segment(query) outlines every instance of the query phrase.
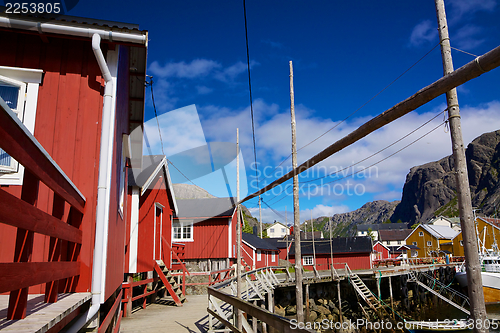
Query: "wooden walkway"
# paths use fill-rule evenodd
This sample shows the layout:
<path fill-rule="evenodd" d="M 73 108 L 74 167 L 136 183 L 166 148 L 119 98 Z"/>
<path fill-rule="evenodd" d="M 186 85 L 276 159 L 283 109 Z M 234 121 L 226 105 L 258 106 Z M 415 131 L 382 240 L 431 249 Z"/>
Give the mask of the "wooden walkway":
<path fill-rule="evenodd" d="M 159 299 L 156 304 L 149 304 L 145 310 L 141 309 L 134 311 L 130 317 L 122 318 L 120 330 L 121 333 L 161 332 L 170 333 L 203 333 L 208 331 L 208 315 L 207 313 L 208 299 L 207 295 L 187 295 L 187 302 L 181 307 L 172 306 Z"/>
<path fill-rule="evenodd" d="M 55 326 L 69 314 L 80 307 L 84 302 L 90 301 L 91 293 L 64 293 L 58 295 L 58 302 L 54 303 L 44 303 L 44 295 L 36 294 L 28 295 L 28 301 L 26 314 L 26 318 L 22 320 L 7 320 L 7 311 L 9 299 L 9 295 L 0 295 L 0 331 L 5 332 L 11 332 L 22 333 L 45 332 L 49 329 Z"/>

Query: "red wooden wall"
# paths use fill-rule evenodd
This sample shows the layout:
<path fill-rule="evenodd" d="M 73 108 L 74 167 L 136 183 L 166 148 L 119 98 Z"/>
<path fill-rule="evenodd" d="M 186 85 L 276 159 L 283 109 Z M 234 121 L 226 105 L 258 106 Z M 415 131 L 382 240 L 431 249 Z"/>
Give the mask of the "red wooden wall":
<path fill-rule="evenodd" d="M 375 259 L 387 259 L 391 257 L 389 253 L 389 250 L 385 247 L 379 242 L 377 242 L 373 247 L 374 251 L 378 252 L 376 253 L 375 254 Z"/>
<path fill-rule="evenodd" d="M 334 268 L 338 269 L 343 268 L 343 263 L 347 263 L 351 270 L 364 269 L 370 269 L 372 264 L 371 263 L 370 253 L 347 253 L 343 254 L 335 253 L 334 252 L 333 257 Z M 316 260 L 317 270 L 326 270 L 330 268 L 329 264 L 331 260 L 330 254 L 316 254 Z M 290 255 L 290 261 L 295 264 L 295 259 L 294 255 Z M 312 266 L 304 266 L 305 269 L 312 270 Z"/>
<path fill-rule="evenodd" d="M 50 38 L 48 43 L 44 43 L 38 36 L 0 32 L 2 47 L 0 54 L 0 66 L 7 66 L 40 69 L 44 71 L 43 83 L 40 83 L 34 135 L 55 161 L 83 194 L 87 201 L 86 211 L 80 227 L 83 231 L 83 242 L 79 257 L 83 264 L 76 291 L 86 291 L 90 289 L 91 271 L 95 224 L 95 207 L 98 171 L 95 167 L 99 162 L 100 129 L 102 106 L 102 91 L 103 81 L 100 75 L 100 71 L 92 51 L 90 41 L 84 41 Z M 12 261 L 15 238 L 15 229 L 0 223 L 0 261 Z M 48 254 L 49 238 L 36 233 L 32 261 L 42 261 Z M 53 199 L 52 192 L 45 185 L 41 184 L 37 203 L 37 207 L 51 214 Z M 20 186 L 11 186 L 3 188 L 11 193 L 20 196 Z M 31 293 L 43 293 L 43 285 L 29 288 Z M 67 210 L 64 216 L 68 216 Z"/>
<path fill-rule="evenodd" d="M 154 225 L 156 221 L 155 214 L 155 203 L 159 203 L 163 206 L 162 221 L 162 235 L 170 244 L 172 226 L 171 219 L 173 212 L 170 203 L 167 190 L 167 185 L 162 171 L 157 176 L 150 187 L 140 198 L 139 219 L 138 242 L 138 249 L 137 254 L 138 258 L 137 267 L 137 272 L 145 272 L 153 270 L 153 250 L 155 242 L 158 244 L 162 241 L 160 235 L 154 233 Z M 171 259 L 170 250 L 162 244 L 163 260 L 168 266 Z"/>

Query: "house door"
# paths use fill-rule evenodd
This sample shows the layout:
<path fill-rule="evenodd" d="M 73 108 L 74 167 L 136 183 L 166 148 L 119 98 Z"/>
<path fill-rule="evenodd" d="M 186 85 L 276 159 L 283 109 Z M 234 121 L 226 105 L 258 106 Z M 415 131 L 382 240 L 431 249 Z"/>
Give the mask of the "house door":
<path fill-rule="evenodd" d="M 162 207 L 157 205 L 155 205 L 155 211 L 154 232 L 154 251 L 153 256 L 154 254 L 154 260 L 158 260 L 162 259 L 161 253 L 162 246 L 162 242 L 161 238 L 162 234 Z"/>

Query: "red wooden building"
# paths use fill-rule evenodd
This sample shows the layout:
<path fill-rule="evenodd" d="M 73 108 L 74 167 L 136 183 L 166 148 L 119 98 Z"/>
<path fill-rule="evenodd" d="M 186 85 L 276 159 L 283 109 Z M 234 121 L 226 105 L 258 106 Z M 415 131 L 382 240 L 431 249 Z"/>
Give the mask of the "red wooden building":
<path fill-rule="evenodd" d="M 154 271 L 154 260 L 162 260 L 170 270 L 172 266 L 171 246 L 170 241 L 173 215 L 177 213 L 177 207 L 169 172 L 166 157 L 161 155 L 143 157 L 142 169 L 129 169 L 129 177 L 128 204 L 125 256 L 125 273 L 136 273 Z"/>
<path fill-rule="evenodd" d="M 186 262 L 198 264 L 201 270 L 216 270 L 229 268 L 235 262 L 236 254 L 236 229 L 237 217 L 236 210 L 233 206 L 237 201 L 233 198 L 205 198 L 203 199 L 189 199 L 177 200 L 178 210 L 178 214 L 174 216 L 172 228 L 171 242 L 184 244 L 184 257 Z"/>
<path fill-rule="evenodd" d="M 2 274 L 0 281 L 0 297 L 9 297 L 8 319 L 19 319 L 26 316 L 27 293 L 44 294 L 46 302 L 56 302 L 60 292 L 74 292 L 71 297 L 64 297 L 60 303 L 81 295 L 65 314 L 45 328 L 56 332 L 81 313 L 80 319 L 74 324 L 77 328 L 87 324 L 99 314 L 104 327 L 110 323 L 118 308 L 123 277 L 125 240 L 127 165 L 141 163 L 146 60 L 148 32 L 138 30 L 138 26 L 76 18 L 45 21 L 20 16 L 15 18 L 0 13 L 0 38 L 2 45 L 0 56 L 0 183 L 0 268 Z M 106 302 L 113 305 L 106 320 L 106 313 L 100 305 Z"/>
<path fill-rule="evenodd" d="M 372 259 L 375 260 L 382 260 L 391 258 L 391 252 L 389 248 L 381 243 L 382 242 L 378 241 L 373 245 Z"/>
<path fill-rule="evenodd" d="M 250 267 L 252 270 L 264 267 L 278 266 L 279 256 L 279 249 L 274 245 L 265 238 L 262 239 L 255 235 L 247 233 L 242 233 L 242 257 L 246 266 Z"/>
<path fill-rule="evenodd" d="M 301 240 L 301 246 L 302 264 L 305 269 L 313 270 L 313 265 L 316 265 L 316 270 L 325 270 L 329 269 L 332 262 L 331 258 L 333 257 L 334 268 L 339 268 L 339 264 L 347 263 L 352 270 L 361 269 L 368 269 L 372 268 L 372 260 L 371 256 L 372 250 L 372 241 L 370 237 L 348 237 L 344 238 L 333 238 L 330 246 L 330 240 L 326 239 L 315 241 L 314 246 L 314 252 L 312 241 L 305 241 Z M 290 248 L 289 256 L 290 262 L 295 263 L 295 249 L 294 244 Z"/>

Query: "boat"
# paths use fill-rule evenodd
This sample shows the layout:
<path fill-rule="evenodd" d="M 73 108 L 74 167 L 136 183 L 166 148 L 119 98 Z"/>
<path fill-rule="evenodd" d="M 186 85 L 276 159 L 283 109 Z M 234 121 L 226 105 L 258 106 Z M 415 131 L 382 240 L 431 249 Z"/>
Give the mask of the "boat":
<path fill-rule="evenodd" d="M 496 251 L 484 251 L 480 255 L 480 259 L 482 271 L 481 273 L 484 297 L 485 303 L 488 304 L 500 303 L 500 257 Z M 465 261 L 460 267 L 455 277 L 462 288 L 467 288 L 467 278 L 465 268 Z"/>
<path fill-rule="evenodd" d="M 445 320 L 443 321 L 405 321 L 405 327 L 408 331 L 412 333 L 423 332 L 454 332 L 465 331 L 470 330 L 470 322 L 466 320 Z"/>

